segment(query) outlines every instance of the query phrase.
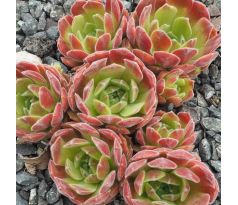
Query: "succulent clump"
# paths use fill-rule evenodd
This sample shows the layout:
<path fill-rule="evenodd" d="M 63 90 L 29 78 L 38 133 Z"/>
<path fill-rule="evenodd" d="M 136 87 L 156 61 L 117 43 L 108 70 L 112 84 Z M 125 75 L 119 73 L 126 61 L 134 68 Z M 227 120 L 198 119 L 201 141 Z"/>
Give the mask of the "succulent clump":
<path fill-rule="evenodd" d="M 125 170 L 127 165 L 127 161 L 131 155 L 130 145 L 126 138 L 119 134 L 119 135 L 108 129 L 101 129 L 97 130 L 85 123 L 68 123 L 66 128 L 56 131 L 51 140 L 51 151 L 52 159 L 49 163 L 49 172 L 56 185 L 61 193 L 66 196 L 72 201 L 77 204 L 91 205 L 94 204 L 105 204 L 110 203 L 119 192 L 119 182 L 123 179 Z"/>
<path fill-rule="evenodd" d="M 36 65 L 26 62 L 19 62 L 16 66 L 16 73 L 17 77 L 16 82 L 16 126 L 17 136 L 27 141 L 38 141 L 46 137 L 50 137 L 60 126 L 62 122 L 63 118 L 68 106 L 67 100 L 67 96 L 68 82 L 66 77 L 58 70 L 53 67 L 46 65 Z"/>
<path fill-rule="evenodd" d="M 96 126 L 106 124 L 118 129 L 123 128 L 126 133 L 128 133 L 127 128 L 140 127 L 144 126 L 152 117 L 155 111 L 157 103 L 156 90 L 156 80 L 154 74 L 144 66 L 144 65 L 135 55 L 125 48 L 109 50 L 89 55 L 86 59 L 86 64 L 75 74 L 72 85 L 70 88 L 68 97 L 69 105 L 72 111 L 78 111 L 78 117 L 83 121 Z"/>
<path fill-rule="evenodd" d="M 157 73 L 161 70 L 166 70 L 175 68 L 179 68 L 183 70 L 191 77 L 196 77 L 200 72 L 208 67 L 212 61 L 216 58 L 218 54 L 215 50 L 219 47 L 221 39 L 220 35 L 216 30 L 210 19 L 210 15 L 205 5 L 200 2 L 193 0 L 186 0 L 182 1 L 178 0 L 141 0 L 136 8 L 134 13 L 130 16 L 127 26 L 127 36 L 130 46 L 135 54 L 152 70 Z"/>
<path fill-rule="evenodd" d="M 83 63 L 84 58 L 88 55 L 97 51 L 107 50 L 121 46 L 123 37 L 126 29 L 127 17 L 128 13 L 123 7 L 123 5 L 120 0 L 106 0 L 105 4 L 100 0 L 78 0 L 71 6 L 71 15 L 67 15 L 63 17 L 59 20 L 59 30 L 60 36 L 58 40 L 58 48 L 61 53 L 64 57 L 62 57 L 62 61 L 67 65 L 71 67 L 74 67 Z"/>

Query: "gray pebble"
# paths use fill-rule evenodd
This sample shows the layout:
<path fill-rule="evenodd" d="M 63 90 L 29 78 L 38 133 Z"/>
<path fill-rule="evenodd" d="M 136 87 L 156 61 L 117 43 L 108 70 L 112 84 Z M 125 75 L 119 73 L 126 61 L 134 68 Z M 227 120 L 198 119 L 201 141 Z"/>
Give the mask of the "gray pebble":
<path fill-rule="evenodd" d="M 21 185 L 28 186 L 26 185 L 36 184 L 38 182 L 38 178 L 35 176 L 29 174 L 29 173 L 22 171 L 20 172 L 18 172 L 16 176 L 16 182 Z"/>
<path fill-rule="evenodd" d="M 38 205 L 48 205 L 48 202 L 40 197 L 38 199 Z"/>
<path fill-rule="evenodd" d="M 221 135 L 219 134 L 218 134 L 214 135 L 213 139 L 214 138 L 216 142 L 221 143 Z"/>
<path fill-rule="evenodd" d="M 217 108 L 213 105 L 212 105 L 208 108 L 209 110 L 211 118 L 212 117 L 221 118 L 221 112 L 220 108 Z"/>
<path fill-rule="evenodd" d="M 46 180 L 42 180 L 39 185 L 38 191 L 38 195 L 44 199 L 45 199 L 47 191 L 49 190 L 48 184 L 44 181 Z"/>
<path fill-rule="evenodd" d="M 19 193 L 20 195 L 23 199 L 28 201 L 29 199 L 30 193 L 24 190 L 20 190 Z"/>
<path fill-rule="evenodd" d="M 58 36 L 59 38 L 58 27 L 56 26 L 51 26 L 53 27 L 49 27 L 46 32 L 48 37 L 52 40 L 57 40 Z"/>
<path fill-rule="evenodd" d="M 216 149 L 216 144 L 214 140 L 212 140 L 210 144 L 211 144 L 212 152 L 212 160 L 218 160 L 218 157 Z"/>
<path fill-rule="evenodd" d="M 208 105 L 206 101 L 202 95 L 198 92 L 197 91 L 197 96 L 198 106 L 203 107 L 207 107 Z"/>
<path fill-rule="evenodd" d="M 53 5 L 52 4 L 48 2 L 49 3 L 45 4 L 44 9 L 45 12 L 49 15 L 52 9 L 53 9 Z"/>
<path fill-rule="evenodd" d="M 20 193 L 16 192 L 16 205 L 28 205 L 27 201 L 22 198 L 19 194 Z"/>
<path fill-rule="evenodd" d="M 55 41 L 49 40 L 50 39 L 45 39 L 37 37 L 36 37 L 31 36 L 26 38 L 23 44 L 25 46 L 25 50 L 40 57 L 42 57 L 46 55 L 51 52 L 54 48 L 53 46 L 56 44 Z"/>
<path fill-rule="evenodd" d="M 29 12 L 29 8 L 27 2 L 23 1 L 17 1 L 16 4 L 16 12 L 21 14 Z"/>
<path fill-rule="evenodd" d="M 209 112 L 207 108 L 201 107 L 197 107 L 198 111 L 199 110 L 201 118 L 208 117 L 209 116 Z"/>
<path fill-rule="evenodd" d="M 16 52 L 18 52 L 22 50 L 20 46 L 21 45 L 16 44 Z"/>
<path fill-rule="evenodd" d="M 207 100 L 211 98 L 215 93 L 215 89 L 208 84 L 205 84 L 203 85 L 201 90 L 204 95 L 205 99 Z"/>
<path fill-rule="evenodd" d="M 221 159 L 221 145 L 218 145 L 216 148 L 217 156 L 218 154 L 219 159 Z"/>
<path fill-rule="evenodd" d="M 38 18 L 42 15 L 44 6 L 45 5 L 41 4 L 37 6 L 35 10 L 35 11 L 34 15 L 35 13 L 35 18 L 38 19 L 40 19 Z"/>
<path fill-rule="evenodd" d="M 46 14 L 47 13 L 43 12 L 40 17 L 39 19 L 38 28 L 39 31 L 43 31 L 45 29 L 46 25 Z"/>
<path fill-rule="evenodd" d="M 215 136 L 216 133 L 213 131 L 208 130 L 207 132 L 206 130 L 206 133 L 208 137 L 211 137 Z"/>
<path fill-rule="evenodd" d="M 76 0 L 66 0 L 64 4 L 63 5 L 64 10 L 66 14 L 70 14 L 70 9 L 73 4 L 75 1 Z"/>
<path fill-rule="evenodd" d="M 124 6 L 127 10 L 131 11 L 131 2 L 126 1 L 122 1 Z"/>
<path fill-rule="evenodd" d="M 221 83 L 216 83 L 215 86 L 215 90 L 221 90 Z"/>
<path fill-rule="evenodd" d="M 209 163 L 212 168 L 217 172 L 221 172 L 221 162 L 220 161 L 210 160 Z"/>
<path fill-rule="evenodd" d="M 37 149 L 34 145 L 30 144 L 17 144 L 16 147 L 16 152 L 17 154 L 26 155 L 31 155 L 36 154 Z"/>
<path fill-rule="evenodd" d="M 207 139 L 205 137 L 199 144 L 199 153 L 203 161 L 209 161 L 207 160 L 211 159 L 211 147 Z"/>
<path fill-rule="evenodd" d="M 42 32 L 39 32 L 33 35 L 32 37 L 36 38 L 45 39 L 47 38 L 46 32 L 44 31 L 40 31 Z"/>
<path fill-rule="evenodd" d="M 21 27 L 21 28 L 25 34 L 25 35 L 30 36 L 28 35 L 32 35 L 36 33 L 38 28 L 38 24 L 37 20 L 33 18 L 31 14 L 27 13 L 24 13 L 22 16 L 22 18 L 24 22 Z"/>
<path fill-rule="evenodd" d="M 195 143 L 194 143 L 196 147 L 198 145 L 203 138 L 204 137 L 204 133 L 203 130 L 198 130 L 200 131 L 196 131 L 196 137 L 197 135 L 196 139 Z"/>
<path fill-rule="evenodd" d="M 25 38 L 23 35 L 17 34 L 16 35 L 16 42 L 21 45 L 22 45 Z"/>
<path fill-rule="evenodd" d="M 50 13 L 50 18 L 51 18 L 56 21 L 57 21 L 62 17 L 64 16 L 64 10 L 62 6 L 54 5 Z"/>
<path fill-rule="evenodd" d="M 24 166 L 24 162 L 20 159 L 16 159 L 16 172 L 19 172 L 21 169 L 22 171 L 22 169 Z"/>
<path fill-rule="evenodd" d="M 54 5 L 62 5 L 64 1 L 62 0 L 48 0 Z"/>
<path fill-rule="evenodd" d="M 209 76 L 213 79 L 217 79 L 219 72 L 218 66 L 214 64 L 211 64 L 210 68 L 209 66 Z"/>
<path fill-rule="evenodd" d="M 49 204 L 53 204 L 59 200 L 60 194 L 57 189 L 54 183 L 52 187 L 49 191 L 48 191 L 46 195 L 46 199 Z"/>
<path fill-rule="evenodd" d="M 202 126 L 208 130 L 211 130 L 215 132 L 221 132 L 221 120 L 216 118 L 208 117 L 207 118 L 203 118 L 201 121 Z"/>
<path fill-rule="evenodd" d="M 29 201 L 29 205 L 37 205 L 38 203 L 36 202 L 38 202 L 37 198 L 38 200 L 37 196 L 37 192 L 36 188 L 35 188 L 31 190 L 30 193 Z"/>

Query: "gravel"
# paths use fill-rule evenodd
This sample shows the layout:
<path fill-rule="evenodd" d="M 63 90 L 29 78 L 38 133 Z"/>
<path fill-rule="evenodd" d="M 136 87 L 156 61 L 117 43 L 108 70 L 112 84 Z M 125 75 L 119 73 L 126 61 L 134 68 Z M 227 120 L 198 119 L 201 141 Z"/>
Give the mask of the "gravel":
<path fill-rule="evenodd" d="M 210 65 L 209 69 L 200 74 L 195 80 L 194 98 L 177 109 L 170 105 L 165 106 L 165 110 L 170 111 L 186 111 L 190 113 L 196 124 L 196 128 L 197 138 L 194 151 L 198 153 L 203 161 L 206 162 L 215 175 L 220 185 L 221 175 L 221 108 L 221 61 L 219 55 L 216 60 Z M 68 68 L 62 64 L 60 60 L 60 55 L 56 47 L 56 42 L 59 35 L 57 28 L 58 20 L 64 15 L 69 13 L 71 6 L 75 0 L 28 0 L 30 1 L 17 0 L 16 5 L 16 50 L 26 52 L 20 55 L 28 56 L 28 52 L 39 56 L 44 63 L 51 64 L 59 63 L 66 72 Z M 74 205 L 70 200 L 60 194 L 57 190 L 55 185 L 51 179 L 48 170 L 38 170 L 35 176 L 28 173 L 22 161 L 17 156 L 16 161 L 16 205 L 47 205 L 51 204 L 58 205 Z M 211 20 L 215 25 L 217 29 L 220 29 L 221 0 L 200 0 L 208 6 L 212 16 Z M 35 144 L 16 144 L 16 151 L 17 155 L 31 156 L 35 156 L 37 151 Z M 123 0 L 123 4 L 129 11 L 133 11 L 139 0 Z M 119 196 L 109 205 L 124 205 L 123 199 Z M 220 195 L 213 205 L 220 205 Z"/>

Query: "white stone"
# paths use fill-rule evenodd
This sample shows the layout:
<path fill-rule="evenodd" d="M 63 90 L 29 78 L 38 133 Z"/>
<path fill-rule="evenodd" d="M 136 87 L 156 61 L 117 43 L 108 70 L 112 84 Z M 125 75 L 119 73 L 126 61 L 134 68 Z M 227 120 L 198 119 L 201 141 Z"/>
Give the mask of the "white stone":
<path fill-rule="evenodd" d="M 20 62 L 21 61 L 26 61 L 37 65 L 38 64 L 42 64 L 42 60 L 37 56 L 32 54 L 25 51 L 19 51 L 21 52 L 17 52 L 16 55 L 16 63 Z"/>

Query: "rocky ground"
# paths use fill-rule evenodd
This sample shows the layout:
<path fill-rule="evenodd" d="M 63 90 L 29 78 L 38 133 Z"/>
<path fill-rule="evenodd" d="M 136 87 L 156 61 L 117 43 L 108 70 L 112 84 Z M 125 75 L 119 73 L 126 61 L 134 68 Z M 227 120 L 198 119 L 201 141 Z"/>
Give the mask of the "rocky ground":
<path fill-rule="evenodd" d="M 175 111 L 181 110 L 190 112 L 196 123 L 197 138 L 195 150 L 200 156 L 203 161 L 211 168 L 220 184 L 221 174 L 221 113 L 220 109 L 221 105 L 221 61 L 219 56 L 211 65 L 208 70 L 203 73 L 197 78 L 194 91 L 196 96 L 190 101 Z M 56 48 L 56 39 L 58 38 L 57 21 L 68 12 L 70 7 L 74 0 L 16 0 L 16 51 L 27 51 L 40 57 L 44 63 L 51 64 L 59 61 L 60 55 Z M 16 166 L 16 205 L 45 205 L 49 204 L 60 205 L 74 205 L 68 199 L 59 194 L 54 184 L 50 178 L 47 170 L 36 170 L 32 167 L 26 166 L 19 157 L 35 156 L 43 152 L 45 145 L 41 143 L 36 144 L 17 144 L 16 151 L 17 155 Z M 207 5 L 210 11 L 213 23 L 220 29 L 220 0 L 200 0 Z M 123 1 L 126 8 L 130 11 L 134 9 L 138 0 Z M 124 204 L 123 200 L 119 197 L 110 204 L 120 205 Z M 213 205 L 220 205 L 220 195 Z M 175 110 L 169 105 L 164 109 L 169 110 Z"/>

